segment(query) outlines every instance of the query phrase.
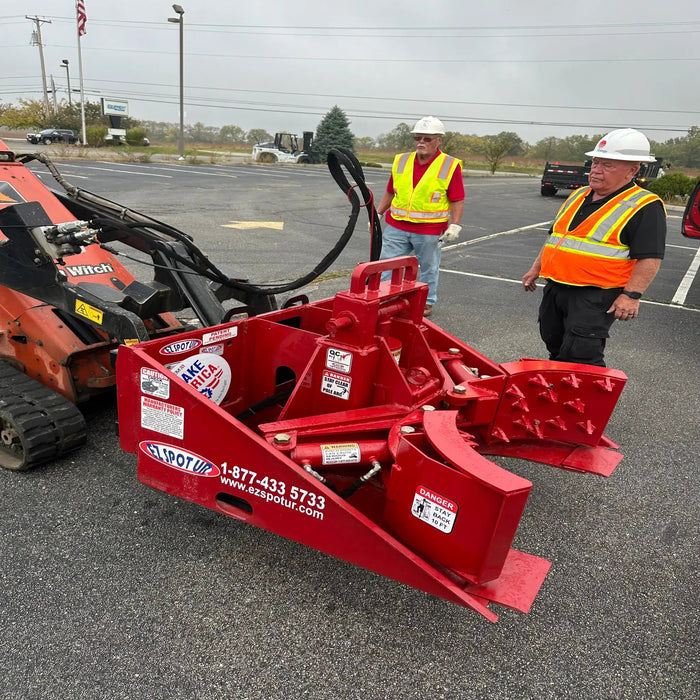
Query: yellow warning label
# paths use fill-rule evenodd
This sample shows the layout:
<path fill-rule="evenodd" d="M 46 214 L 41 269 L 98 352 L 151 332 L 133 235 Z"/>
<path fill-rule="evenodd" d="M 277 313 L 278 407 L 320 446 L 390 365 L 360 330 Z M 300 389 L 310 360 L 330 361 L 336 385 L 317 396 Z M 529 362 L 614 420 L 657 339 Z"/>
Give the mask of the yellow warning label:
<path fill-rule="evenodd" d="M 128 346 L 134 345 L 139 343 L 139 339 L 135 338 L 136 339 L 124 339 L 124 344 Z"/>
<path fill-rule="evenodd" d="M 76 300 L 75 305 L 75 312 L 80 315 L 93 322 L 98 324 L 102 324 L 103 318 L 103 312 L 96 308 L 80 300 Z"/>

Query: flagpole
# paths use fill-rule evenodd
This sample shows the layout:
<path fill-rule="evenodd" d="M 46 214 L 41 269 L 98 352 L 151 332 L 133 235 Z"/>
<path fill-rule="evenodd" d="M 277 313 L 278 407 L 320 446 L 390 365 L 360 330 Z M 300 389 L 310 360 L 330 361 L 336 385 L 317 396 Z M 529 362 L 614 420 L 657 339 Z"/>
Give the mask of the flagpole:
<path fill-rule="evenodd" d="M 78 51 L 79 77 L 81 104 L 81 115 L 82 137 L 82 142 L 83 146 L 87 146 L 86 132 L 85 109 L 84 87 L 83 80 L 82 55 L 81 50 L 81 38 L 78 3 L 76 0 L 76 24 Z"/>

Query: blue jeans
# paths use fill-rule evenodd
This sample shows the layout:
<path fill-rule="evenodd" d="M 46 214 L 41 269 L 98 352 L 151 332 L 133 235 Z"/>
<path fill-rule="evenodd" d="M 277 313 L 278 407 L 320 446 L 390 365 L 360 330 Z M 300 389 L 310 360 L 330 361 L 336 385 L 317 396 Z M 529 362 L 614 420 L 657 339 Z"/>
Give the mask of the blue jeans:
<path fill-rule="evenodd" d="M 382 249 L 380 259 L 385 259 L 415 254 L 419 263 L 419 281 L 428 284 L 429 290 L 426 304 L 433 306 L 437 300 L 437 289 L 440 263 L 441 259 L 441 246 L 439 242 L 439 236 L 413 233 L 400 230 L 390 225 L 386 225 L 383 232 L 382 243 Z M 382 281 L 390 278 L 391 272 L 382 273 Z"/>

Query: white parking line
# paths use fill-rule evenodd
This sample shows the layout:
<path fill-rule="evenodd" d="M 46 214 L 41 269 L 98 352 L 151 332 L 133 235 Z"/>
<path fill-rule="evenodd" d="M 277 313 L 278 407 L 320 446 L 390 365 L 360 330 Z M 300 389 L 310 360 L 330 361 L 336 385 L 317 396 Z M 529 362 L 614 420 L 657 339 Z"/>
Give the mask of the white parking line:
<path fill-rule="evenodd" d="M 199 174 L 217 177 L 236 178 L 239 176 L 222 172 L 210 171 L 212 172 L 194 170 L 187 166 L 158 166 L 148 165 L 144 167 L 153 170 L 166 171 L 173 172 L 173 168 L 178 167 L 187 167 L 186 174 Z M 144 171 L 141 168 L 136 170 L 130 171 L 125 170 L 124 172 L 129 172 L 140 173 Z"/>
<path fill-rule="evenodd" d="M 443 252 L 464 246 L 471 245 L 498 237 L 506 235 L 514 234 L 542 227 L 549 227 L 554 221 L 546 221 L 527 226 L 505 231 L 499 232 L 478 238 L 447 246 L 442 247 Z"/>
<path fill-rule="evenodd" d="M 686 298 L 689 290 L 698 273 L 698 269 L 700 269 L 700 247 L 698 249 L 689 268 L 679 286 L 672 300 L 672 303 L 677 304 L 684 304 Z"/>
<path fill-rule="evenodd" d="M 139 174 L 145 176 L 156 177 L 163 178 L 172 179 L 172 176 L 168 175 L 164 175 L 149 173 L 141 171 L 135 172 L 137 171 L 130 171 L 122 169 L 108 168 L 103 168 L 91 166 L 80 166 L 81 168 L 91 170 L 96 170 L 102 172 L 112 172 L 124 174 Z"/>
<path fill-rule="evenodd" d="M 68 177 L 78 179 L 87 179 L 85 180 L 91 179 L 87 176 L 84 176 L 75 174 L 68 171 L 62 171 L 62 174 Z M 53 180 L 53 176 L 49 173 L 45 172 L 37 172 L 30 169 L 32 173 L 36 176 L 40 178 L 50 175 Z"/>
<path fill-rule="evenodd" d="M 467 272 L 456 270 L 446 269 L 441 267 L 440 272 L 496 281 L 522 285 L 521 280 Z M 700 309 L 679 305 L 684 302 L 676 302 L 675 299 L 671 303 L 646 300 L 642 299 L 640 303 L 650 305 L 661 306 L 669 308 L 681 309 L 697 313 L 700 313 Z M 700 248 L 698 254 L 695 259 L 694 265 L 696 261 L 700 264 Z M 543 287 L 543 284 L 538 284 L 537 287 Z"/>

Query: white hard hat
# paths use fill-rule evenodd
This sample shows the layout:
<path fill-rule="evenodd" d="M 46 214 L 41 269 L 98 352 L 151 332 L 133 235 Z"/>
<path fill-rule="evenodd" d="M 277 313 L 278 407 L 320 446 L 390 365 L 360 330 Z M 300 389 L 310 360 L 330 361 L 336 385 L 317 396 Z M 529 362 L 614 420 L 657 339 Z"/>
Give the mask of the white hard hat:
<path fill-rule="evenodd" d="M 656 158 L 650 154 L 650 143 L 644 134 L 637 130 L 628 128 L 612 130 L 599 140 L 593 151 L 587 152 L 586 156 L 616 160 L 636 162 L 655 162 Z"/>
<path fill-rule="evenodd" d="M 434 134 L 445 135 L 445 129 L 443 123 L 438 119 L 432 116 L 426 116 L 417 121 L 411 133 Z"/>

